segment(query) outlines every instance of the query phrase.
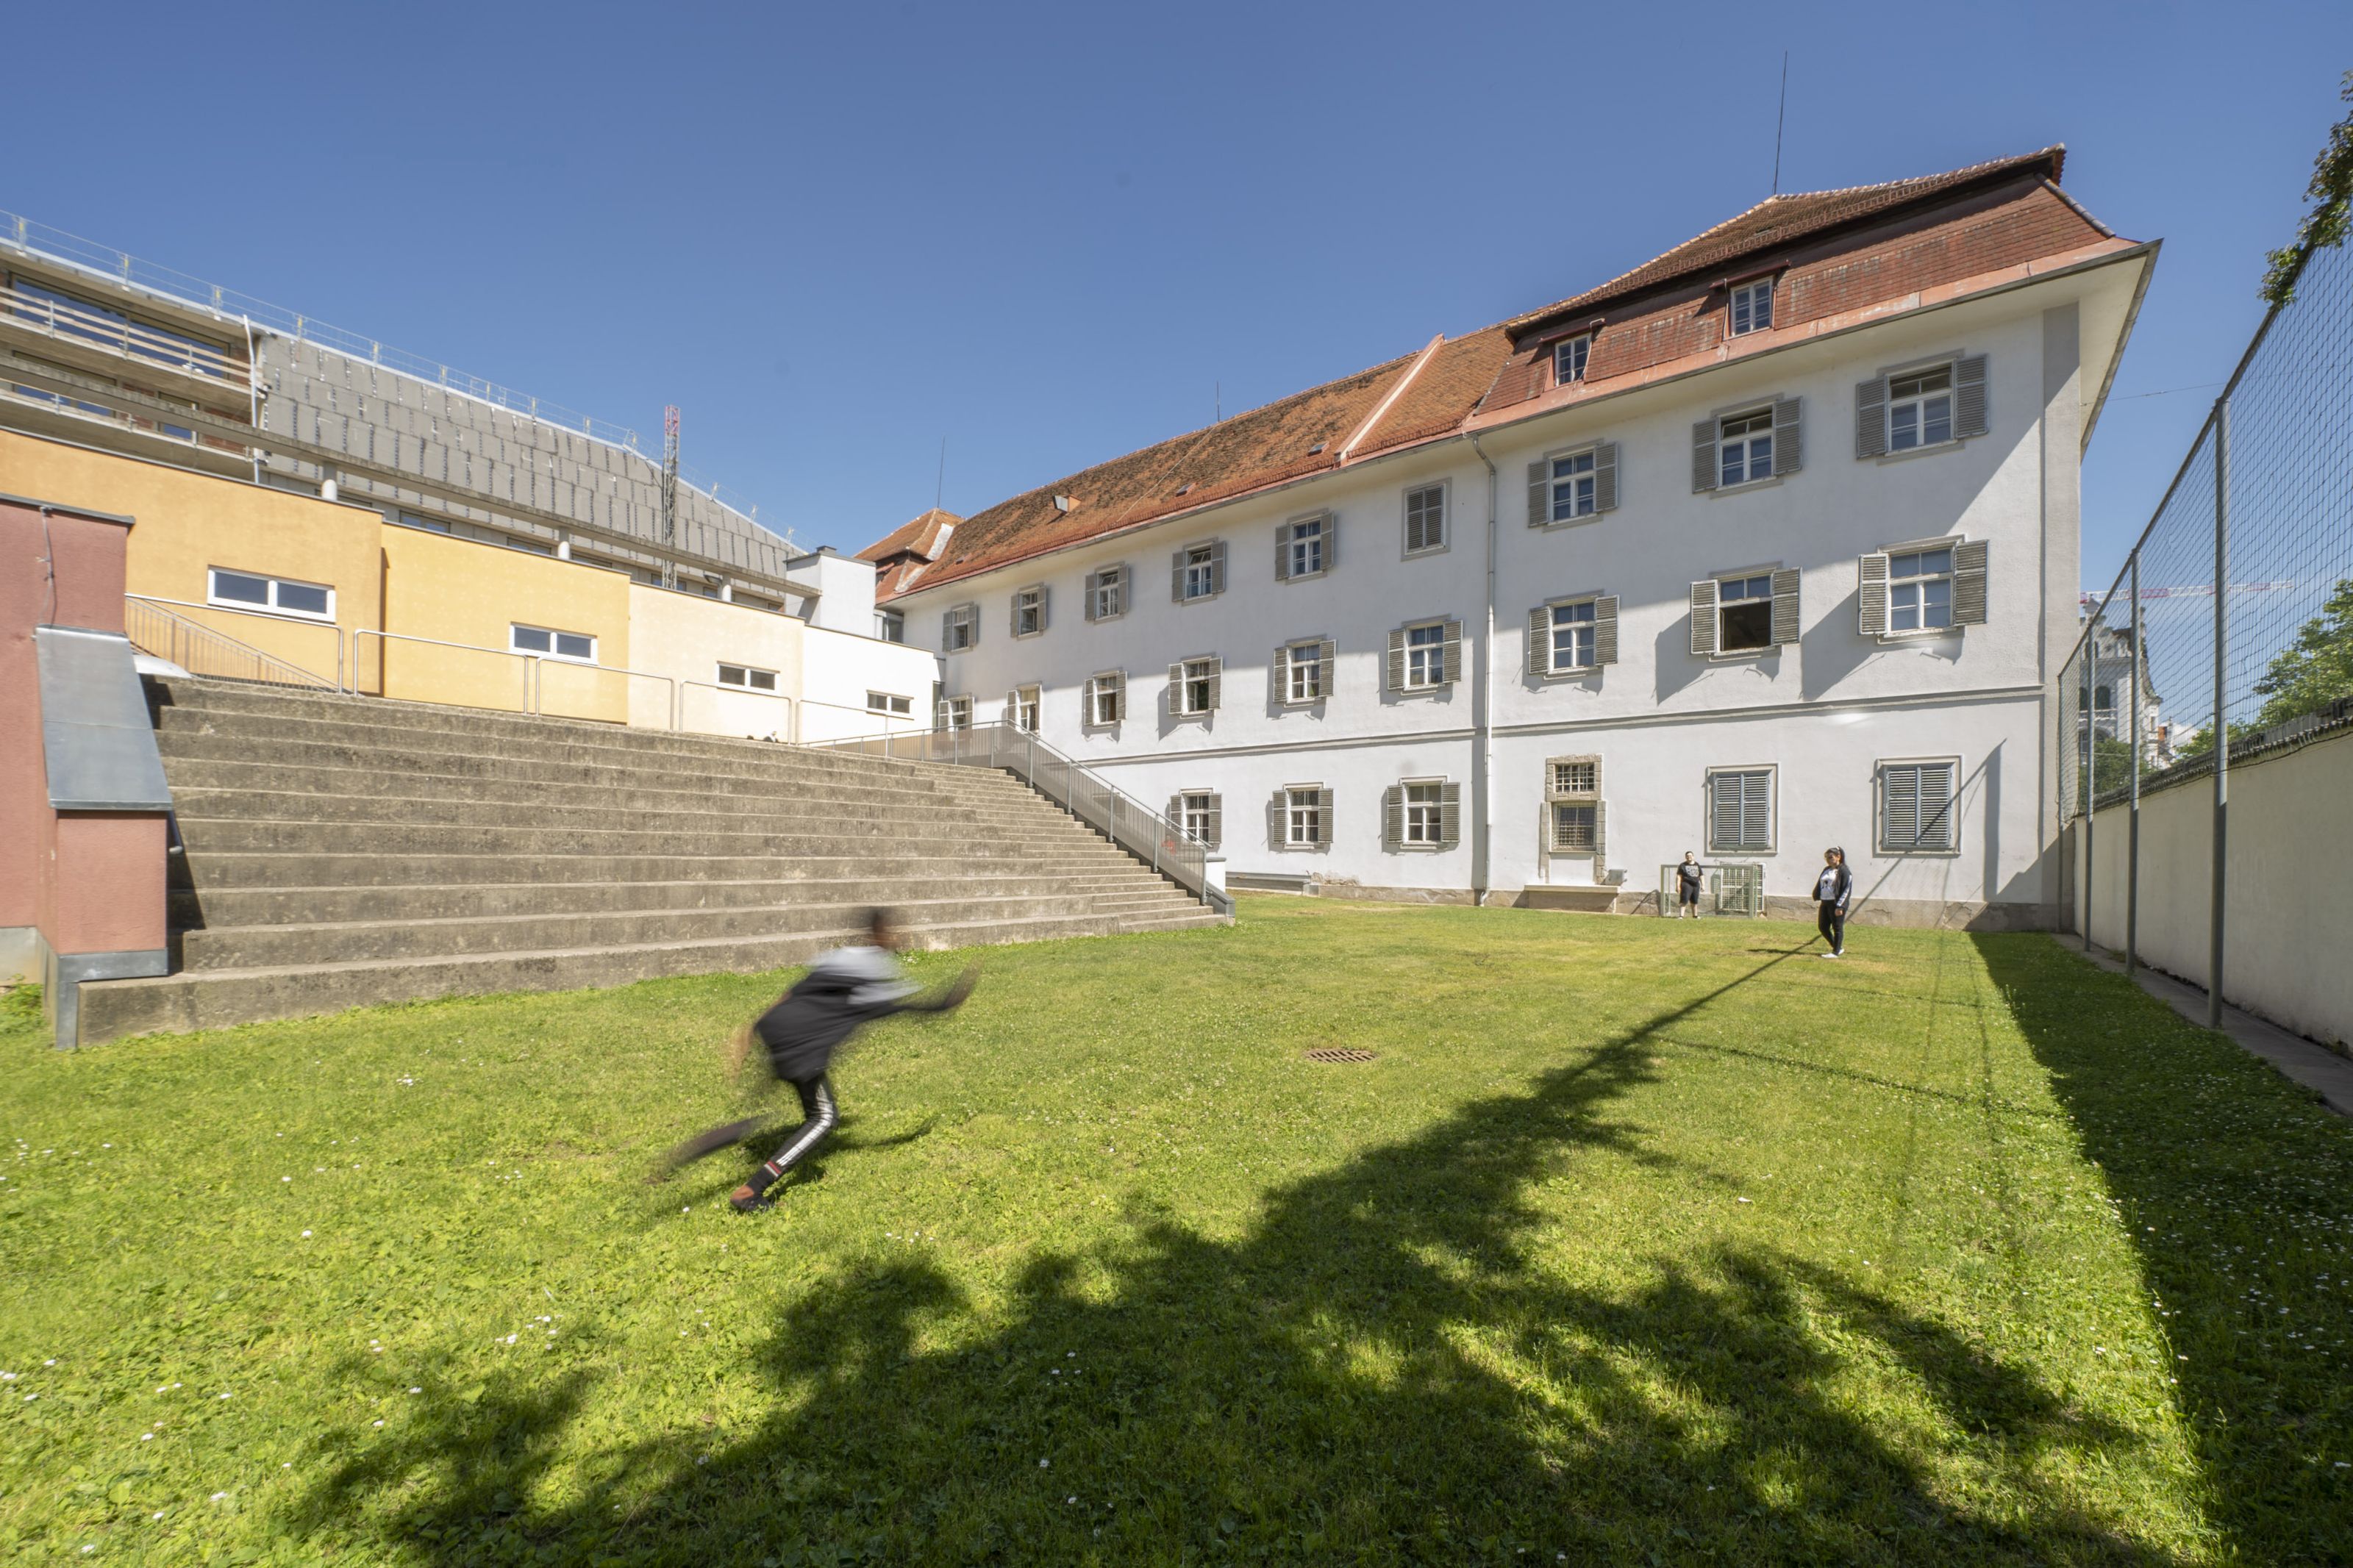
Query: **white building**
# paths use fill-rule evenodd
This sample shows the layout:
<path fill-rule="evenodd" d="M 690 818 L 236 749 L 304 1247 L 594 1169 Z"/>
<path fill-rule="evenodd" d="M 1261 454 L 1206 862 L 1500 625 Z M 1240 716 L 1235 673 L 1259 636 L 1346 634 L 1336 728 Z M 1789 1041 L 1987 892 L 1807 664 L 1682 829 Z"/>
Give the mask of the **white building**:
<path fill-rule="evenodd" d="M 2117 238 L 2060 192 L 2059 149 L 1915 181 L 1771 199 L 1601 288 L 1075 475 L 963 520 L 929 512 L 865 552 L 909 639 L 941 648 L 944 721 L 1013 720 L 1215 842 L 1234 880 L 1376 897 L 1636 904 L 1687 848 L 1712 861 L 1762 865 L 1769 896 L 1804 900 L 1827 845 L 1845 847 L 1870 920 L 2036 925 L 2057 903 L 2055 749 L 2075 734 L 2053 709 L 2052 681 L 2076 635 L 2078 468 L 2157 250 Z"/>

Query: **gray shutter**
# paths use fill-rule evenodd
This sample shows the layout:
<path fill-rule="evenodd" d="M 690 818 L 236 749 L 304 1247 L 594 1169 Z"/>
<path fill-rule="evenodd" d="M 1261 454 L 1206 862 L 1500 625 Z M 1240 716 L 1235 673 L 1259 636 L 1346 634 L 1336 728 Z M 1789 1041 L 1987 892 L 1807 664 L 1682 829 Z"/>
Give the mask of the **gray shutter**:
<path fill-rule="evenodd" d="M 1983 436 L 1988 430 L 1987 356 L 1974 355 L 1957 360 L 1954 369 L 1955 402 L 1955 436 L 1960 437 Z"/>
<path fill-rule="evenodd" d="M 1079 690 L 1082 703 L 1082 729 L 1090 728 L 1096 723 L 1095 703 L 1096 678 L 1090 676 L 1080 684 Z"/>
<path fill-rule="evenodd" d="M 1886 416 L 1887 377 L 1882 376 L 1856 384 L 1856 456 L 1859 459 L 1877 458 L 1886 451 Z"/>
<path fill-rule="evenodd" d="M 1718 487 L 1719 473 L 1717 451 L 1718 422 L 1713 418 L 1694 423 L 1693 429 L 1693 489 L 1695 493 L 1713 490 Z"/>
<path fill-rule="evenodd" d="M 944 731 L 950 728 L 950 702 L 943 698 L 935 705 L 935 730 Z"/>
<path fill-rule="evenodd" d="M 1018 590 L 1011 597 L 1008 635 L 1018 637 L 1020 633 L 1019 619 L 1021 596 Z"/>
<path fill-rule="evenodd" d="M 1527 464 L 1527 526 L 1543 527 L 1550 521 L 1550 465 L 1548 460 L 1539 460 Z"/>
<path fill-rule="evenodd" d="M 1886 767 L 1883 769 L 1882 843 L 1886 849 L 1900 851 L 1915 847 L 1918 815 L 1918 770 L 1911 767 Z"/>
<path fill-rule="evenodd" d="M 1336 570 L 1339 520 L 1336 514 L 1326 513 L 1323 519 L 1324 535 L 1324 571 L 1328 575 Z"/>
<path fill-rule="evenodd" d="M 1443 627 L 1443 679 L 1448 685 L 1459 683 L 1461 679 L 1462 625 L 1460 621 L 1447 621 Z"/>
<path fill-rule="evenodd" d="M 1777 647 L 1796 644 L 1800 640 L 1801 622 L 1799 596 L 1800 573 L 1796 569 L 1781 569 L 1772 573 L 1772 638 Z"/>
<path fill-rule="evenodd" d="M 1690 602 L 1690 650 L 1695 657 L 1713 657 L 1717 650 L 1718 633 L 1717 616 L 1717 584 L 1712 579 L 1694 583 L 1691 586 Z"/>
<path fill-rule="evenodd" d="M 1050 587 L 1042 585 L 1037 589 L 1038 598 L 1038 629 L 1041 633 L 1047 630 L 1049 623 L 1049 608 L 1050 598 Z"/>
<path fill-rule="evenodd" d="M 1165 817 L 1175 830 L 1176 836 L 1181 838 L 1185 836 L 1185 824 L 1182 793 L 1169 797 Z"/>
<path fill-rule="evenodd" d="M 1018 688 L 1008 691 L 1006 708 L 1004 722 L 1008 726 L 1018 731 L 1019 727 L 1019 714 L 1020 707 Z"/>
<path fill-rule="evenodd" d="M 1293 524 L 1286 522 L 1278 526 L 1276 537 L 1276 560 L 1275 577 L 1278 582 L 1287 582 L 1289 578 L 1290 548 L 1293 542 Z"/>
<path fill-rule="evenodd" d="M 1741 774 L 1716 773 L 1710 776 L 1710 853 L 1729 852 L 1737 847 L 1739 839 L 1741 789 Z"/>
<path fill-rule="evenodd" d="M 1222 843 L 1221 808 L 1221 794 L 1212 794 L 1209 797 L 1207 826 L 1206 845 L 1208 848 L 1214 850 L 1219 848 Z"/>
<path fill-rule="evenodd" d="M 1771 775 L 1764 770 L 1742 774 L 1741 824 L 1742 842 L 1760 852 L 1772 842 L 1770 817 L 1770 795 Z"/>
<path fill-rule="evenodd" d="M 1393 629 L 1388 635 L 1386 665 L 1386 689 L 1393 692 L 1403 691 L 1405 684 L 1405 633 L 1403 629 Z"/>
<path fill-rule="evenodd" d="M 1984 540 L 1960 542 L 1953 550 L 1954 579 L 1952 618 L 1956 626 L 1982 625 L 1987 621 L 1989 591 L 1989 545 Z"/>
<path fill-rule="evenodd" d="M 1316 842 L 1320 845 L 1328 846 L 1333 842 L 1335 826 L 1333 816 L 1333 792 L 1327 788 L 1317 791 L 1317 804 L 1320 822 Z"/>
<path fill-rule="evenodd" d="M 1773 473 L 1778 476 L 1799 471 L 1802 465 L 1802 442 L 1800 398 L 1777 399 L 1773 405 L 1774 452 Z"/>
<path fill-rule="evenodd" d="M 1092 571 L 1086 574 L 1084 582 L 1084 601 L 1082 608 L 1085 620 L 1091 624 L 1096 621 L 1097 591 L 1101 574 L 1100 571 Z"/>
<path fill-rule="evenodd" d="M 1539 605 L 1529 612 L 1526 655 L 1526 669 L 1529 676 L 1542 678 L 1550 675 L 1550 626 L 1551 606 Z"/>
<path fill-rule="evenodd" d="M 1172 602 L 1180 603 L 1184 601 L 1186 551 L 1180 548 L 1172 554 Z"/>
<path fill-rule="evenodd" d="M 1336 675 L 1335 645 L 1332 639 L 1324 639 L 1318 644 L 1318 700 L 1329 698 L 1332 694 Z"/>
<path fill-rule="evenodd" d="M 1220 706 L 1222 677 L 1222 658 L 1213 658 L 1211 661 L 1211 670 L 1208 682 L 1207 711 L 1215 711 Z"/>
<path fill-rule="evenodd" d="M 1595 448 L 1596 512 L 1604 512 L 1615 510 L 1619 498 L 1618 464 L 1618 447 L 1616 442 L 1599 443 Z"/>
<path fill-rule="evenodd" d="M 1918 807 L 1920 817 L 1919 847 L 1926 849 L 1948 850 L 1957 843 L 1952 818 L 1953 768 L 1949 763 L 1922 767 L 1918 771 Z"/>
<path fill-rule="evenodd" d="M 1889 621 L 1889 558 L 1885 552 L 1870 552 L 1859 557 L 1859 632 L 1862 637 L 1874 637 L 1887 635 Z"/>
<path fill-rule="evenodd" d="M 1384 791 L 1383 845 L 1385 852 L 1397 853 L 1402 849 L 1403 785 L 1392 784 Z"/>
<path fill-rule="evenodd" d="M 1279 788 L 1272 795 L 1267 807 L 1267 821 L 1270 848 L 1279 849 L 1285 847 L 1287 841 L 1286 814 L 1288 792 Z"/>
<path fill-rule="evenodd" d="M 1124 671 L 1111 673 L 1109 683 L 1113 693 L 1114 717 L 1115 721 L 1124 721 L 1127 715 L 1127 708 L 1124 693 Z"/>
<path fill-rule="evenodd" d="M 1275 648 L 1270 666 L 1270 677 L 1273 700 L 1278 706 L 1289 702 L 1289 675 L 1290 647 L 1286 645 Z"/>
<path fill-rule="evenodd" d="M 1223 593 L 1226 583 L 1226 572 L 1227 552 L 1225 541 L 1219 540 L 1212 542 L 1210 549 L 1210 591 L 1213 595 Z"/>
<path fill-rule="evenodd" d="M 1460 844 L 1460 805 L 1461 785 L 1451 782 L 1440 785 L 1440 848 L 1451 850 Z"/>
<path fill-rule="evenodd" d="M 1619 626 L 1619 598 L 1615 595 L 1601 595 L 1595 600 L 1595 663 L 1599 666 L 1614 665 L 1618 660 Z"/>
<path fill-rule="evenodd" d="M 1166 691 L 1166 708 L 1171 718 L 1185 715 L 1184 666 L 1181 662 L 1168 666 L 1168 680 Z"/>

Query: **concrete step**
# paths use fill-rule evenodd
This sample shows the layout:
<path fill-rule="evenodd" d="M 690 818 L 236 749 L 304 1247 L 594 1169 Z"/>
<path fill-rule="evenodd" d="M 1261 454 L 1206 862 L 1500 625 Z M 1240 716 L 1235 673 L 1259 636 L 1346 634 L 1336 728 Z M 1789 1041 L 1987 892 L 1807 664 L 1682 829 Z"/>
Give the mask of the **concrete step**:
<path fill-rule="evenodd" d="M 713 858 L 834 856 L 884 852 L 939 858 L 967 857 L 992 858 L 1077 845 L 1087 830 L 1076 824 L 1035 824 L 955 832 L 952 825 L 849 819 L 776 832 L 636 830 L 373 822 L 322 822 L 181 816 L 177 823 L 189 856 L 246 852 L 492 855 L 599 856 L 670 855 Z"/>
<path fill-rule="evenodd" d="M 617 829 L 700 834 L 809 834 L 814 828 L 861 821 L 872 831 L 890 833 L 917 822 L 939 834 L 1035 837 L 1051 833 L 1090 831 L 1071 818 L 1049 819 L 934 797 L 914 813 L 789 797 L 736 802 L 733 809 L 713 809 L 692 795 L 675 792 L 673 803 L 659 808 L 620 809 L 610 805 L 472 798 L 461 795 L 337 795 L 287 789 L 174 789 L 174 805 L 182 822 L 230 821 L 426 826 L 532 827 L 583 833 Z"/>
<path fill-rule="evenodd" d="M 1002 813 L 1012 795 L 999 789 L 961 789 L 934 781 L 780 785 L 770 780 L 658 775 L 664 783 L 618 781 L 588 783 L 364 768 L 316 767 L 241 760 L 227 761 L 176 757 L 170 776 L 180 810 L 195 812 L 193 796 L 213 792 L 277 792 L 342 800 L 391 797 L 595 807 L 612 813 L 642 810 L 763 811 L 788 807 L 796 811 L 881 809 L 913 813 L 948 805 L 962 810 Z"/>
<path fill-rule="evenodd" d="M 651 978 L 716 972 L 763 973 L 798 963 L 858 934 L 848 927 L 784 935 L 607 947 L 185 973 L 160 978 L 87 982 L 80 990 L 82 1041 L 88 1043 L 160 1030 L 191 1030 L 335 1011 L 353 1006 L 498 992 L 533 992 L 609 986 Z M 1132 918 L 1081 915 L 907 928 L 911 945 L 936 949 L 1152 931 L 1177 931 L 1222 922 L 1204 910 L 1198 915 Z"/>
<path fill-rule="evenodd" d="M 565 856 L 271 852 L 196 853 L 185 855 L 185 886 L 198 889 L 319 886 L 363 888 L 439 883 L 621 882 L 757 879 L 789 885 L 860 878 L 898 881 L 971 874 L 982 858 L 906 855 L 886 845 L 866 854 L 794 857 L 752 857 L 734 860 L 691 855 Z M 1039 856 L 1014 853 L 984 858 L 1009 872 L 1040 875 L 1096 875 L 1139 867 L 1136 859 L 1098 839 L 1099 847 Z"/>

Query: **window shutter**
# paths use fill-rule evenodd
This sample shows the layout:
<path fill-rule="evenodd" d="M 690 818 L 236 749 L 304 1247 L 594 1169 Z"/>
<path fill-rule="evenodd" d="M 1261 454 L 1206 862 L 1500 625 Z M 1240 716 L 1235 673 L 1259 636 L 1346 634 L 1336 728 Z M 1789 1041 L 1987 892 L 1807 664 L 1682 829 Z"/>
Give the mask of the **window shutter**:
<path fill-rule="evenodd" d="M 1889 621 L 1889 558 L 1885 552 L 1870 552 L 1859 557 L 1859 631 L 1862 637 L 1874 637 L 1887 635 Z"/>
<path fill-rule="evenodd" d="M 1550 675 L 1550 626 L 1551 606 L 1539 605 L 1529 612 L 1526 654 L 1526 669 L 1529 676 L 1540 678 Z"/>
<path fill-rule="evenodd" d="M 1112 673 L 1107 679 L 1107 684 L 1112 695 L 1113 715 L 1113 721 L 1124 721 L 1126 707 L 1124 697 L 1124 675 L 1123 671 Z"/>
<path fill-rule="evenodd" d="M 1222 658 L 1212 658 L 1208 681 L 1207 711 L 1214 711 L 1220 706 L 1222 677 Z"/>
<path fill-rule="evenodd" d="M 1008 726 L 1018 730 L 1019 726 L 1020 700 L 1018 688 L 1008 692 L 1006 700 L 1005 721 Z"/>
<path fill-rule="evenodd" d="M 1186 552 L 1181 549 L 1174 552 L 1172 558 L 1172 602 L 1182 603 L 1184 599 Z"/>
<path fill-rule="evenodd" d="M 1800 640 L 1801 626 L 1799 595 L 1800 574 L 1797 569 L 1781 569 L 1772 573 L 1772 637 L 1775 645 L 1784 647 L 1796 644 Z"/>
<path fill-rule="evenodd" d="M 1166 696 L 1167 711 L 1171 717 L 1182 717 L 1186 712 L 1184 677 L 1184 667 L 1181 662 L 1171 664 L 1168 668 Z"/>
<path fill-rule="evenodd" d="M 1285 523 L 1278 526 L 1276 536 L 1276 558 L 1275 577 L 1278 582 L 1287 582 L 1290 576 L 1289 568 L 1294 524 Z"/>
<path fill-rule="evenodd" d="M 1775 399 L 1773 405 L 1774 447 L 1773 473 L 1778 476 L 1799 471 L 1802 465 L 1802 435 L 1800 418 L 1800 398 Z"/>
<path fill-rule="evenodd" d="M 1395 692 L 1403 690 L 1405 684 L 1405 632 L 1401 629 L 1394 629 L 1388 635 L 1386 666 L 1386 677 L 1387 689 Z"/>
<path fill-rule="evenodd" d="M 1336 570 L 1339 521 L 1336 515 L 1326 513 L 1323 520 L 1324 531 L 1324 571 L 1327 575 Z"/>
<path fill-rule="evenodd" d="M 1599 666 L 1614 665 L 1618 660 L 1619 598 L 1615 595 L 1601 595 L 1595 600 L 1595 663 Z"/>
<path fill-rule="evenodd" d="M 1097 593 L 1101 573 L 1097 571 L 1087 574 L 1084 583 L 1084 603 L 1082 607 L 1085 620 L 1091 624 L 1097 620 Z"/>
<path fill-rule="evenodd" d="M 1890 767 L 1883 769 L 1883 837 L 1885 847 L 1898 851 L 1915 847 L 1917 838 L 1919 769 L 1912 767 Z"/>
<path fill-rule="evenodd" d="M 1222 841 L 1221 820 L 1221 795 L 1212 794 L 1209 797 L 1206 840 L 1206 847 L 1213 850 L 1219 847 Z"/>
<path fill-rule="evenodd" d="M 1741 775 L 1742 791 L 1740 825 L 1742 837 L 1740 841 L 1745 847 L 1760 851 L 1770 844 L 1770 774 L 1759 771 Z"/>
<path fill-rule="evenodd" d="M 1543 527 L 1550 521 L 1550 466 L 1548 460 L 1539 460 L 1527 464 L 1527 526 Z"/>
<path fill-rule="evenodd" d="M 1713 657 L 1717 650 L 1718 635 L 1717 616 L 1717 584 L 1711 579 L 1694 583 L 1691 586 L 1690 602 L 1690 650 L 1694 657 Z"/>
<path fill-rule="evenodd" d="M 1963 357 L 1956 363 L 1954 370 L 1955 401 L 1955 436 L 1960 437 L 1983 436 L 1988 430 L 1987 355 Z"/>
<path fill-rule="evenodd" d="M 1693 427 L 1693 489 L 1695 493 L 1717 489 L 1719 475 L 1717 458 L 1718 424 L 1714 418 L 1695 423 Z"/>
<path fill-rule="evenodd" d="M 1719 773 L 1710 777 L 1710 849 L 1712 853 L 1726 852 L 1737 847 L 1740 819 L 1741 775 Z"/>
<path fill-rule="evenodd" d="M 1327 698 L 1332 695 L 1336 671 L 1335 641 L 1326 638 L 1318 644 L 1318 699 Z"/>
<path fill-rule="evenodd" d="M 1955 546 L 1953 553 L 1954 575 L 1952 618 L 1956 626 L 1982 625 L 1987 621 L 1989 584 L 1989 545 L 1984 540 L 1965 541 Z"/>
<path fill-rule="evenodd" d="M 1403 786 L 1393 784 L 1384 791 L 1383 846 L 1386 852 L 1396 853 L 1401 851 L 1403 841 Z"/>
<path fill-rule="evenodd" d="M 1855 453 L 1858 459 L 1877 458 L 1886 451 L 1886 417 L 1887 377 L 1883 376 L 1856 384 L 1857 423 Z"/>
<path fill-rule="evenodd" d="M 943 612 L 941 637 L 941 648 L 944 653 L 955 651 L 958 613 L 955 608 Z"/>
<path fill-rule="evenodd" d="M 1174 828 L 1176 836 L 1180 838 L 1185 837 L 1184 798 L 1181 793 L 1169 797 L 1166 813 L 1166 820 Z"/>
<path fill-rule="evenodd" d="M 1319 819 L 1318 836 L 1315 841 L 1320 845 L 1328 846 L 1333 842 L 1334 826 L 1333 815 L 1333 792 L 1327 788 L 1316 791 Z"/>
<path fill-rule="evenodd" d="M 1460 804 L 1461 787 L 1459 784 L 1449 782 L 1440 785 L 1440 849 L 1452 849 L 1460 844 Z"/>
<path fill-rule="evenodd" d="M 1011 597 L 1008 630 L 1008 635 L 1017 637 L 1020 635 L 1020 620 L 1021 596 L 1018 592 Z"/>
<path fill-rule="evenodd" d="M 935 729 L 944 731 L 950 728 L 950 703 L 944 698 L 935 706 Z"/>
<path fill-rule="evenodd" d="M 1050 587 L 1041 586 L 1036 590 L 1038 596 L 1038 629 L 1041 633 L 1047 629 L 1050 595 Z"/>
<path fill-rule="evenodd" d="M 1288 791 L 1279 788 L 1272 795 L 1267 805 L 1267 822 L 1270 847 L 1280 849 L 1287 845 L 1287 829 L 1286 812 L 1288 802 Z"/>
<path fill-rule="evenodd" d="M 1618 469 L 1618 445 L 1614 442 L 1601 442 L 1595 447 L 1596 509 L 1599 513 L 1615 510 L 1618 504 L 1619 490 Z"/>
<path fill-rule="evenodd" d="M 1940 850 L 1951 848 L 1955 842 L 1952 819 L 1952 764 L 1940 764 L 1918 769 L 1918 807 L 1920 816 L 1919 847 Z"/>
<path fill-rule="evenodd" d="M 1270 675 L 1273 701 L 1279 706 L 1290 701 L 1289 667 L 1291 649 L 1285 645 L 1275 647 L 1270 667 Z"/>
<path fill-rule="evenodd" d="M 1212 542 L 1210 549 L 1210 591 L 1213 595 L 1223 593 L 1225 587 L 1227 552 L 1225 541 L 1219 540 Z"/>
<path fill-rule="evenodd" d="M 1606 824 L 1606 804 L 1598 798 L 1593 802 L 1594 822 L 1592 850 L 1596 879 L 1599 880 L 1605 868 L 1607 850 Z"/>
<path fill-rule="evenodd" d="M 1460 621 L 1447 621 L 1443 628 L 1443 679 L 1448 685 L 1459 683 L 1461 679 L 1462 625 Z"/>

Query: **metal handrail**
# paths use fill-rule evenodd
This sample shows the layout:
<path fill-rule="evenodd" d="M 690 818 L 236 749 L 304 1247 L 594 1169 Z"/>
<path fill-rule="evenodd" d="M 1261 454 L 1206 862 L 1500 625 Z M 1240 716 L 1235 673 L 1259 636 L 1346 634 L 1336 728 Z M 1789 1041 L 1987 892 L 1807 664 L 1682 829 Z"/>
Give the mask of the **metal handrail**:
<path fill-rule="evenodd" d="M 159 602 L 134 595 L 125 595 L 125 634 L 133 646 L 196 675 L 339 691 L 335 682 L 180 615 Z"/>
<path fill-rule="evenodd" d="M 797 739 L 797 715 L 795 699 L 781 691 L 769 691 L 681 678 L 678 682 L 677 698 L 678 710 L 670 729 L 678 732 L 688 732 L 684 721 L 684 709 L 687 689 L 691 688 L 708 689 L 726 694 L 781 700 L 786 704 L 786 741 Z"/>
<path fill-rule="evenodd" d="M 352 632 L 351 686 L 346 689 L 357 696 L 362 639 L 372 636 L 381 642 L 397 641 L 523 659 L 523 713 L 544 717 L 541 703 L 542 667 L 546 664 L 606 672 L 626 677 L 663 681 L 667 689 L 663 707 L 666 730 L 675 731 L 679 700 L 675 677 L 597 663 L 586 663 L 533 653 L 387 632 L 373 627 L 357 627 Z"/>
<path fill-rule="evenodd" d="M 251 373 L 248 363 L 180 335 L 146 328 L 126 319 L 78 309 L 45 297 L 0 283 L 0 313 L 12 321 L 45 330 L 50 335 L 94 344 L 158 366 L 249 386 Z"/>
<path fill-rule="evenodd" d="M 339 690 L 343 689 L 344 660 L 344 635 L 339 623 L 284 613 L 201 602 L 184 601 L 153 595 L 127 594 L 125 598 L 153 605 L 202 610 L 208 613 L 247 616 L 285 625 L 307 626 L 330 632 L 334 637 L 336 662 L 334 687 Z"/>
<path fill-rule="evenodd" d="M 1232 897 L 1208 880 L 1208 848 L 1153 808 L 1075 762 L 1031 732 L 999 720 L 960 728 L 895 731 L 811 744 L 810 749 L 846 750 L 888 758 L 987 767 L 1008 771 L 1134 856 L 1197 896 L 1203 904 L 1219 914 L 1232 914 Z"/>

